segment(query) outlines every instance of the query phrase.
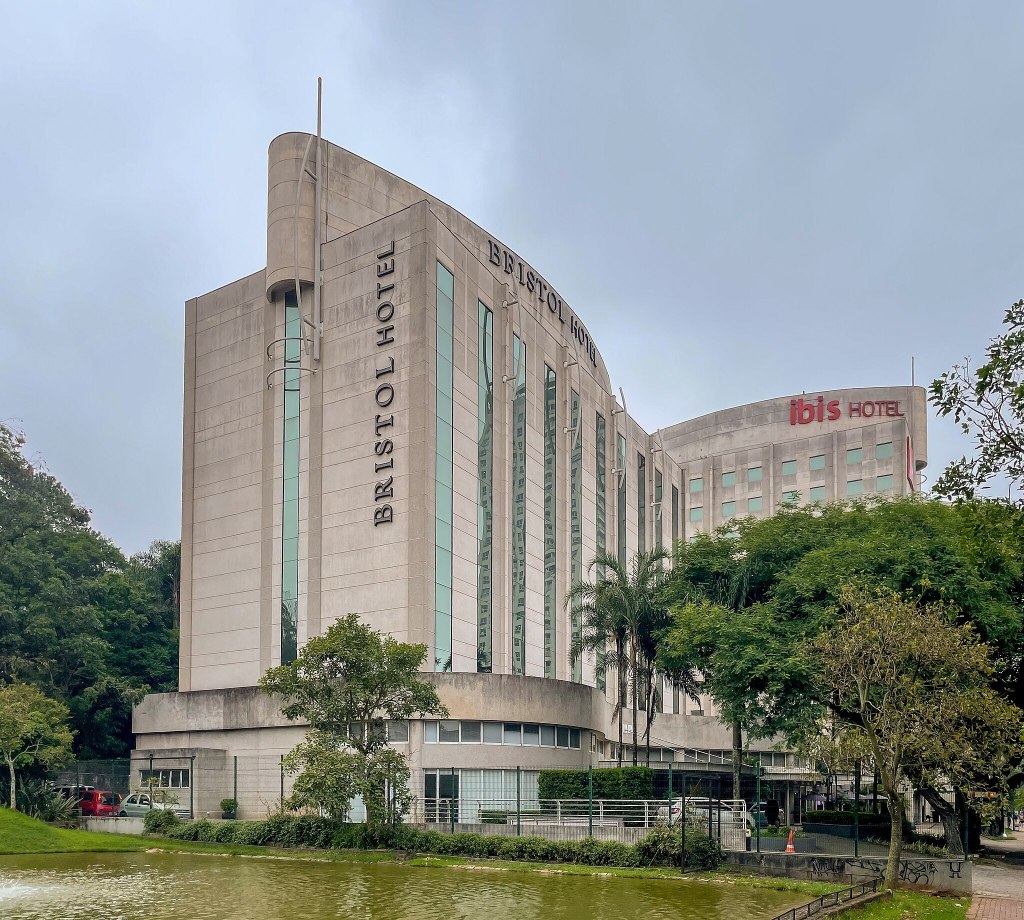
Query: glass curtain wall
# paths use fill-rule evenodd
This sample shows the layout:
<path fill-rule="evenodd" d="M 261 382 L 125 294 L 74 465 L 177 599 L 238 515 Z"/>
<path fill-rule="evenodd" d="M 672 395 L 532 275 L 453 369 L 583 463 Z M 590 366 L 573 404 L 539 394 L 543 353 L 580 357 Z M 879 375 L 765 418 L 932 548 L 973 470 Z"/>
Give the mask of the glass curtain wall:
<path fill-rule="evenodd" d="M 571 425 L 572 439 L 570 481 L 571 566 L 571 579 L 574 584 L 582 581 L 583 575 L 582 518 L 582 485 L 583 445 L 580 396 L 574 389 L 571 393 Z M 581 634 L 581 620 L 577 611 L 571 611 L 570 634 L 570 641 L 574 647 L 579 642 Z M 572 661 L 571 680 L 575 682 L 582 682 L 582 655 Z"/>
<path fill-rule="evenodd" d="M 677 486 L 673 484 L 672 487 L 672 530 L 673 550 L 674 552 L 674 546 L 679 537 L 679 490 Z"/>
<path fill-rule="evenodd" d="M 638 551 L 642 553 L 646 552 L 646 522 L 647 518 L 646 501 L 646 459 L 644 454 L 638 452 L 637 456 L 638 478 L 637 482 L 638 522 Z"/>
<path fill-rule="evenodd" d="M 617 437 L 616 453 L 617 487 L 617 554 L 619 562 L 624 565 L 626 564 L 626 465 L 626 444 L 625 437 L 619 433 Z"/>
<path fill-rule="evenodd" d="M 526 345 L 517 336 L 513 334 L 513 376 L 515 380 L 515 390 L 512 411 L 512 517 L 511 564 L 512 586 L 512 674 L 525 674 L 526 575 L 526 388 Z"/>
<path fill-rule="evenodd" d="M 544 369 L 544 599 L 544 677 L 556 677 L 556 627 L 557 615 L 556 592 L 557 554 L 556 452 L 557 446 L 556 423 L 557 385 L 556 372 L 545 364 Z"/>
<path fill-rule="evenodd" d="M 656 468 L 654 472 L 654 497 L 653 501 L 655 536 L 655 545 L 658 550 L 663 549 L 663 517 L 662 512 L 663 490 L 663 480 L 662 471 Z"/>
<path fill-rule="evenodd" d="M 477 647 L 477 672 L 491 673 L 492 663 L 493 493 L 493 314 L 483 303 L 478 302 L 478 471 L 477 624 L 478 628 Z"/>
<path fill-rule="evenodd" d="M 282 664 L 293 662 L 297 653 L 298 592 L 299 479 L 301 370 L 302 333 L 300 311 L 295 292 L 285 293 L 285 335 L 282 469 L 283 483 L 281 581 L 281 618 L 280 635 Z"/>
<path fill-rule="evenodd" d="M 436 366 L 435 471 L 435 602 L 434 663 L 436 671 L 452 671 L 452 595 L 453 489 L 453 363 L 454 279 L 452 274 L 441 262 L 436 263 L 436 337 L 437 343 Z"/>
<path fill-rule="evenodd" d="M 595 542 L 598 553 L 606 551 L 606 510 L 607 461 L 606 456 L 606 423 L 602 414 L 596 413 L 595 461 L 596 465 L 595 489 L 596 495 L 595 519 L 596 525 Z M 603 692 L 606 688 L 606 669 L 604 665 L 604 653 L 602 649 L 598 656 L 598 663 L 596 675 L 597 686 Z M 599 580 L 605 577 L 605 566 L 597 566 L 596 576 Z"/>

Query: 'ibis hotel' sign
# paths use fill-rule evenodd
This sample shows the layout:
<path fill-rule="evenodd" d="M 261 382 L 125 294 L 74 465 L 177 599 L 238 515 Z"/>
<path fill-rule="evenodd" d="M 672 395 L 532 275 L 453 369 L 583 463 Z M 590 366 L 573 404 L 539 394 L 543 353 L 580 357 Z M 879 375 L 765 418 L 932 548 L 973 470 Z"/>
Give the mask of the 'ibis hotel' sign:
<path fill-rule="evenodd" d="M 818 396 L 815 401 L 799 398 L 790 401 L 789 421 L 791 425 L 802 425 L 814 422 L 835 421 L 844 415 L 850 418 L 904 417 L 900 402 L 895 400 L 855 401 L 842 405 L 839 400 L 825 401 L 823 396 Z"/>

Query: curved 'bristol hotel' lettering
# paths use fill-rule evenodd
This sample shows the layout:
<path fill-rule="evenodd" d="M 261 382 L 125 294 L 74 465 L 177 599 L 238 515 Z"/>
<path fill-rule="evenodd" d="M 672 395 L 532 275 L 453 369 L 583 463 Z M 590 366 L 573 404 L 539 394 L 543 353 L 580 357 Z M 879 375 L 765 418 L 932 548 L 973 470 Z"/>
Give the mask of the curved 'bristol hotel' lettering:
<path fill-rule="evenodd" d="M 782 502 L 824 501 L 875 492 L 904 493 L 918 488 L 926 456 L 926 412 L 920 387 L 868 388 L 772 399 L 715 413 L 648 435 L 614 399 L 608 370 L 586 326 L 547 274 L 452 208 L 409 183 L 333 144 L 322 144 L 320 214 L 315 205 L 315 138 L 290 132 L 270 144 L 266 268 L 186 303 L 180 668 L 179 693 L 150 695 L 135 710 L 136 762 L 176 757 L 230 772 L 234 756 L 277 756 L 295 746 L 303 730 L 285 721 L 255 685 L 266 669 L 292 659 L 305 641 L 348 612 L 402 640 L 426 644 L 451 722 L 419 721 L 393 726 L 391 741 L 408 754 L 416 788 L 429 788 L 433 770 L 486 771 L 521 767 L 528 783 L 540 768 L 614 761 L 613 703 L 592 658 L 569 661 L 574 625 L 562 599 L 600 547 L 626 557 L 718 525 L 734 515 L 767 515 Z M 667 686 L 654 731 L 655 761 L 693 761 L 730 748 L 730 736 L 705 701 L 695 703 Z M 243 815 L 276 797 L 279 778 L 274 770 L 239 787 Z M 792 754 L 768 754 L 779 776 L 798 777 Z M 200 812 L 230 791 L 195 789 Z M 318 285 L 313 253 L 322 251 Z"/>

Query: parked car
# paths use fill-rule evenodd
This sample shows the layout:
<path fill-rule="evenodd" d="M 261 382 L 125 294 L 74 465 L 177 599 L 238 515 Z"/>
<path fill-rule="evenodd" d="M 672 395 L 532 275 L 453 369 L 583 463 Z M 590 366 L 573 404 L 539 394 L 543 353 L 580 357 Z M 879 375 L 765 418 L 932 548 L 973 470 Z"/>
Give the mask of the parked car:
<path fill-rule="evenodd" d="M 121 799 L 117 793 L 105 790 L 90 789 L 82 793 L 77 805 L 83 817 L 112 817 L 118 815 Z"/>
<path fill-rule="evenodd" d="M 120 803 L 120 809 L 117 814 L 122 817 L 145 817 L 152 809 L 165 810 L 173 810 L 180 817 L 186 818 L 190 816 L 189 809 L 178 804 L 158 801 L 148 792 L 135 792 L 124 798 Z"/>
<path fill-rule="evenodd" d="M 755 804 L 748 811 L 748 822 L 753 827 L 780 826 L 784 818 L 780 804 L 777 800 L 770 800 Z"/>
<path fill-rule="evenodd" d="M 94 789 L 93 785 L 80 784 L 78 785 L 59 785 L 53 787 L 53 791 L 57 794 L 62 795 L 77 802 L 85 793 Z"/>

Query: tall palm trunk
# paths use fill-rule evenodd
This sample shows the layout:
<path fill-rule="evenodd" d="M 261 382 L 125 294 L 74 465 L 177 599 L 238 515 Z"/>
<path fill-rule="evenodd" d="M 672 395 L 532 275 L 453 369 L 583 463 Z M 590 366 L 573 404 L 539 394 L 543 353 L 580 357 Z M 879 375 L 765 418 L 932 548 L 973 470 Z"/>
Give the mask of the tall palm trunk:
<path fill-rule="evenodd" d="M 635 768 L 638 764 L 638 693 L 639 689 L 638 685 L 637 660 L 637 644 L 635 638 L 630 644 L 630 661 L 632 678 L 633 728 L 633 754 L 632 761 Z"/>
<path fill-rule="evenodd" d="M 627 673 L 624 664 L 624 657 L 622 637 L 616 636 L 616 666 L 619 696 L 618 715 L 618 745 L 617 764 L 621 769 L 623 758 L 623 722 L 624 710 L 627 703 L 626 688 Z"/>

